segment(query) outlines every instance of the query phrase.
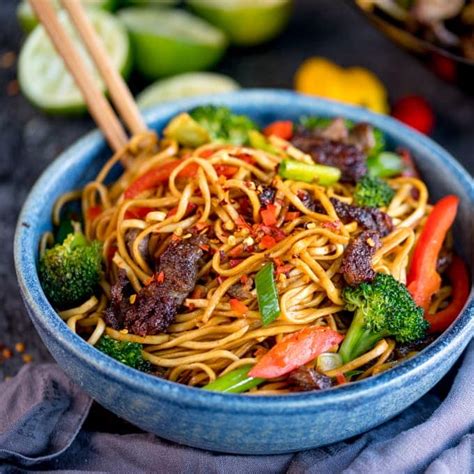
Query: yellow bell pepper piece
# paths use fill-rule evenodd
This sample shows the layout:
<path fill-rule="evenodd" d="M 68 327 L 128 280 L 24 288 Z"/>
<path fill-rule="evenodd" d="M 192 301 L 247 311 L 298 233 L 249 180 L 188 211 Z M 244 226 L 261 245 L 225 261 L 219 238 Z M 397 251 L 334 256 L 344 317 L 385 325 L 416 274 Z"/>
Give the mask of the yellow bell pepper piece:
<path fill-rule="evenodd" d="M 295 75 L 295 87 L 298 92 L 322 97 L 364 107 L 379 113 L 388 113 L 388 106 L 386 89 L 378 78 L 370 71 L 364 68 L 356 67 L 345 69 L 324 58 L 316 57 L 307 60 L 300 66 Z"/>

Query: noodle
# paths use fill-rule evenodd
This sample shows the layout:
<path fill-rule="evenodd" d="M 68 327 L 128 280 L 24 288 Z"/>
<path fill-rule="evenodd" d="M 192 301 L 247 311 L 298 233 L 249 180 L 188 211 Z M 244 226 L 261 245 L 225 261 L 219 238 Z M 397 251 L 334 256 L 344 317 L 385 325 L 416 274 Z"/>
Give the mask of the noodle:
<path fill-rule="evenodd" d="M 342 295 L 343 282 L 339 272 L 344 251 L 352 238 L 362 232 L 357 222 L 342 225 L 330 197 L 351 204 L 354 186 L 340 182 L 328 187 L 282 179 L 274 173 L 276 166 L 285 155 L 302 162 L 311 163 L 311 158 L 283 139 L 271 136 L 272 152 L 243 147 L 211 143 L 195 149 L 183 149 L 173 140 L 160 140 L 152 133 L 147 132 L 134 137 L 124 149 L 114 154 L 104 165 L 96 178 L 79 191 L 63 194 L 54 206 L 53 221 L 58 226 L 62 209 L 68 202 L 80 199 L 84 218 L 84 233 L 88 239 L 102 241 L 105 267 L 105 277 L 98 294 L 77 307 L 58 312 L 73 332 L 79 332 L 92 346 L 105 334 L 117 340 L 143 344 L 143 356 L 169 380 L 199 386 L 214 381 L 220 376 L 247 364 L 252 364 L 276 342 L 308 325 L 326 326 L 345 334 L 349 324 L 340 314 L 344 307 Z M 149 260 L 143 251 L 144 245 L 153 258 L 160 257 L 174 237 L 189 238 L 196 229 L 210 234 L 209 246 L 213 255 L 199 268 L 199 283 L 165 334 L 140 336 L 106 326 L 105 312 L 111 297 L 110 289 L 120 269 L 125 271 L 136 294 L 155 276 Z M 374 269 L 405 283 L 409 258 L 429 209 L 427 188 L 421 180 L 411 177 L 399 177 L 389 181 L 396 193 L 386 210 L 395 224 L 393 231 L 383 239 L 373 258 Z M 286 270 L 276 276 L 281 313 L 277 320 L 264 327 L 261 321 L 254 288 L 242 301 L 249 309 L 245 315 L 234 312 L 229 291 L 237 284 L 250 278 L 270 260 Z M 241 202 L 247 202 L 249 220 L 260 222 L 261 205 L 257 187 L 271 182 L 276 191 L 275 203 L 277 226 L 281 231 L 271 249 L 259 247 L 248 224 L 241 222 Z M 330 378 L 362 368 L 359 380 L 394 366 L 395 341 L 383 338 L 368 352 L 341 367 L 325 372 Z M 152 169 L 178 162 L 166 182 L 144 190 L 136 196 L 127 198 L 123 192 Z M 276 379 L 251 389 L 249 394 L 283 394 L 292 390 L 286 380 Z M 431 306 L 432 312 L 444 307 L 451 293 L 450 287 L 444 286 L 437 294 Z M 300 195 L 301 190 L 307 191 L 325 212 L 308 209 Z M 110 174 L 119 162 L 126 166 L 120 177 L 110 185 Z M 41 254 L 52 242 L 52 233 L 46 233 L 41 242 Z M 233 175 L 227 178 L 216 171 L 221 167 L 235 167 Z M 193 178 L 179 176 L 191 167 L 197 169 Z M 93 209 L 100 209 L 99 214 L 91 217 Z"/>

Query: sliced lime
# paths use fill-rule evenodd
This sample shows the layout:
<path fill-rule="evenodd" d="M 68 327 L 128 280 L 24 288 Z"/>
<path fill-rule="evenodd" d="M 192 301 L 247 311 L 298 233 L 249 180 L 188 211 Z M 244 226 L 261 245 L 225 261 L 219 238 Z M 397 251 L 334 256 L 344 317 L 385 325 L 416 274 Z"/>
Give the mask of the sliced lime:
<path fill-rule="evenodd" d="M 31 7 L 28 0 L 22 0 L 17 9 L 17 17 L 20 24 L 22 28 L 25 32 L 29 32 L 33 30 L 38 24 L 38 20 Z M 115 4 L 115 0 L 82 0 L 82 2 L 86 7 L 90 7 L 99 8 L 105 10 L 112 10 Z M 56 9 L 59 9 L 59 0 L 53 0 L 53 4 Z"/>
<path fill-rule="evenodd" d="M 183 74 L 170 78 L 161 80 L 154 83 L 141 92 L 137 97 L 137 102 L 140 107 L 145 108 L 150 107 L 165 102 L 193 96 L 230 92 L 240 88 L 239 84 L 231 78 L 227 76 L 215 73 L 207 72 L 192 72 Z"/>
<path fill-rule="evenodd" d="M 227 42 L 225 35 L 219 30 L 206 22 L 182 10 L 141 8 L 131 8 L 119 11 L 119 16 L 127 27 L 130 33 L 134 55 L 134 63 L 138 71 L 147 77 L 153 79 L 185 72 L 205 69 L 213 65 L 219 60 L 226 48 Z"/>
<path fill-rule="evenodd" d="M 58 114 L 77 113 L 86 109 L 81 93 L 49 39 L 43 27 L 39 24 L 27 38 L 20 52 L 18 70 L 19 84 L 24 95 L 35 105 L 47 112 Z M 103 11 L 93 9 L 88 12 L 94 27 L 103 41 L 109 56 L 117 69 L 125 76 L 130 70 L 130 50 L 127 32 L 121 23 L 112 15 Z M 86 62 L 94 70 L 94 74 L 102 90 L 106 89 L 82 43 L 79 39 L 65 12 L 60 12 L 60 20 L 74 40 Z"/>
<path fill-rule="evenodd" d="M 290 16 L 292 5 L 292 0 L 187 0 L 190 5 L 195 12 L 226 33 L 233 44 L 244 46 L 256 45 L 272 39 L 282 31 L 286 25 Z"/>

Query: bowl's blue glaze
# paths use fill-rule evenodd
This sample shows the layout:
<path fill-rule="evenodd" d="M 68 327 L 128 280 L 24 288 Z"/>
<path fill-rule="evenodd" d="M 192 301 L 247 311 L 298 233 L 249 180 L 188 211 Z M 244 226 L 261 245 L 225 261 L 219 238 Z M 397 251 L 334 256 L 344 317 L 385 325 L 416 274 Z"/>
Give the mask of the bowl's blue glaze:
<path fill-rule="evenodd" d="M 102 405 L 140 427 L 168 439 L 192 446 L 233 453 L 262 454 L 289 452 L 328 444 L 363 432 L 391 418 L 421 397 L 446 373 L 460 355 L 474 333 L 474 304 L 471 291 L 470 301 L 455 323 L 434 343 L 412 359 L 387 372 L 363 381 L 326 391 L 275 397 L 256 397 L 211 393 L 162 380 L 131 369 L 102 354 L 73 333 L 57 315 L 43 294 L 36 271 L 37 252 L 40 234 L 51 227 L 51 206 L 60 194 L 79 187 L 96 174 L 108 152 L 100 133 L 93 132 L 78 142 L 63 154 L 45 171 L 32 190 L 20 215 L 15 240 L 15 262 L 20 287 L 28 312 L 43 340 L 57 361 L 70 377 Z M 148 113 L 147 120 L 152 128 L 160 130 L 174 114 L 202 103 L 210 102 L 228 105 L 238 112 L 247 114 L 263 125 L 275 119 L 295 119 L 303 114 L 340 115 L 359 121 L 367 121 L 382 129 L 392 143 L 406 147 L 412 151 L 435 200 L 446 193 L 456 193 L 463 200 L 455 229 L 456 244 L 466 260 L 472 262 L 472 251 L 474 191 L 471 177 L 449 154 L 429 139 L 407 128 L 388 117 L 373 114 L 361 109 L 301 96 L 285 91 L 249 90 L 228 95 L 187 100 L 163 106 Z"/>

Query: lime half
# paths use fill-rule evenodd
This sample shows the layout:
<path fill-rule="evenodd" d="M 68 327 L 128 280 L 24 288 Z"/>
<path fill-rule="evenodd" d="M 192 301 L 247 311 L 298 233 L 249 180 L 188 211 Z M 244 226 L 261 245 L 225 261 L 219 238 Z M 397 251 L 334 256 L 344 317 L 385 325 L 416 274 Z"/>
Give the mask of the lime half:
<path fill-rule="evenodd" d="M 29 3 L 28 0 L 22 0 L 17 9 L 17 17 L 20 24 L 22 28 L 25 32 L 29 32 L 33 30 L 38 24 L 38 20 Z M 114 7 L 115 1 L 113 0 L 81 0 L 83 4 L 87 7 L 91 7 L 98 8 L 106 10 L 110 10 Z M 56 9 L 59 9 L 59 0 L 53 0 L 53 4 Z"/>
<path fill-rule="evenodd" d="M 148 78 L 154 79 L 186 72 L 206 69 L 214 64 L 219 60 L 226 48 L 227 42 L 225 35 L 213 26 L 183 10 L 141 8 L 129 8 L 119 12 L 119 16 L 129 30 L 134 54 L 134 63 L 138 71 Z"/>
<path fill-rule="evenodd" d="M 170 78 L 158 81 L 148 87 L 137 96 L 137 103 L 142 108 L 150 107 L 165 102 L 176 100 L 187 97 L 210 94 L 215 94 L 229 92 L 236 90 L 240 88 L 239 84 L 231 78 L 227 76 L 219 74 L 207 72 L 196 72 L 192 73 L 186 73 Z"/>
<path fill-rule="evenodd" d="M 57 53 L 42 26 L 37 26 L 27 38 L 20 52 L 18 70 L 19 82 L 22 92 L 32 103 L 47 112 L 58 114 L 67 114 L 85 111 L 86 107 L 80 91 L 76 85 L 74 80 L 67 70 L 61 58 Z M 94 9 L 87 11 L 94 27 L 103 41 L 107 52 L 116 68 L 124 75 L 128 74 L 130 67 L 130 50 L 127 32 L 121 23 L 112 15 L 103 11 Z M 61 22 L 72 37 L 89 67 L 93 69 L 95 78 L 101 89 L 106 89 L 82 43 L 79 39 L 65 12 L 61 12 L 59 16 Z"/>
<path fill-rule="evenodd" d="M 283 30 L 289 19 L 291 12 L 292 0 L 187 0 L 191 7 L 196 13 L 224 31 L 232 43 L 241 46 L 250 46 L 260 44 L 273 38 Z"/>

